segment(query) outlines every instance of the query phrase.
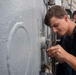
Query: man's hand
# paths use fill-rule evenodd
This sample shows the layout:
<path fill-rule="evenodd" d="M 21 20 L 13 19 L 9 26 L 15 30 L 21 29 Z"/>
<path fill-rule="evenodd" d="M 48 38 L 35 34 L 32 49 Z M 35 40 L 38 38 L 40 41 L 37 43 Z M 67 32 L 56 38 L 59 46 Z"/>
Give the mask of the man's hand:
<path fill-rule="evenodd" d="M 54 46 L 53 46 L 47 49 L 47 52 L 49 56 L 54 57 L 60 61 L 60 62 L 64 62 L 64 58 L 67 57 L 67 53 L 60 45 L 56 45 Z"/>

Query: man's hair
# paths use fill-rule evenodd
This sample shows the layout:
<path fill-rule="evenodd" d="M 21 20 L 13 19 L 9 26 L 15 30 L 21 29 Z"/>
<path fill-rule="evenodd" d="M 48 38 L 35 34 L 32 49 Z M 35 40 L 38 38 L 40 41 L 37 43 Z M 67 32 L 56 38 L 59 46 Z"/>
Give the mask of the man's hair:
<path fill-rule="evenodd" d="M 75 14 L 76 16 L 76 9 L 73 13 L 72 17 L 73 19 Z"/>
<path fill-rule="evenodd" d="M 61 18 L 59 19 L 63 18 L 64 15 L 67 15 L 67 11 L 66 13 L 65 9 L 58 5 L 53 5 L 52 7 L 48 9 L 46 15 L 45 16 L 44 23 L 48 26 L 50 26 L 49 21 L 52 17 Z"/>

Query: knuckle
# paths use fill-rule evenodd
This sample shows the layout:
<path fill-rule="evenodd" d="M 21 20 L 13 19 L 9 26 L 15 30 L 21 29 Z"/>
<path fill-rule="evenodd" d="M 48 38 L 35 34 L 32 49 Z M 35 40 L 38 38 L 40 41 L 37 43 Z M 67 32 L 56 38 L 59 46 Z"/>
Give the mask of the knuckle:
<path fill-rule="evenodd" d="M 57 46 L 58 47 L 60 47 L 59 43 Z"/>

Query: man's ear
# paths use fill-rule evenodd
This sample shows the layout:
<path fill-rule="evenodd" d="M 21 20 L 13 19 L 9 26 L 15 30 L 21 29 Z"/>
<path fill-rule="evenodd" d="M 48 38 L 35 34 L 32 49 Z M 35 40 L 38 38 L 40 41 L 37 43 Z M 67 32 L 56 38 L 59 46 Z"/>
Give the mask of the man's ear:
<path fill-rule="evenodd" d="M 64 15 L 64 18 L 67 23 L 68 20 L 68 16 L 66 15 Z"/>

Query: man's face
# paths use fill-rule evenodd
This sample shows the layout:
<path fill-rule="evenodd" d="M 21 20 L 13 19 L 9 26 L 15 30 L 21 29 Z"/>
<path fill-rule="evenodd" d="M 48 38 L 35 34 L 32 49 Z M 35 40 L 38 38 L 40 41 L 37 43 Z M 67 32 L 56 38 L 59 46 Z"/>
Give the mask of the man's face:
<path fill-rule="evenodd" d="M 76 15 L 75 13 L 74 18 L 76 21 Z"/>
<path fill-rule="evenodd" d="M 75 22 L 76 24 L 76 13 L 73 18 L 73 22 Z"/>
<path fill-rule="evenodd" d="M 60 35 L 61 36 L 62 36 L 67 33 L 68 28 L 67 17 L 68 16 L 65 16 L 61 19 L 54 17 L 53 16 L 50 20 L 50 26 L 53 30 L 55 34 L 56 33 Z"/>

